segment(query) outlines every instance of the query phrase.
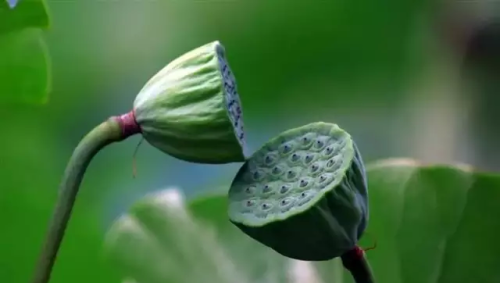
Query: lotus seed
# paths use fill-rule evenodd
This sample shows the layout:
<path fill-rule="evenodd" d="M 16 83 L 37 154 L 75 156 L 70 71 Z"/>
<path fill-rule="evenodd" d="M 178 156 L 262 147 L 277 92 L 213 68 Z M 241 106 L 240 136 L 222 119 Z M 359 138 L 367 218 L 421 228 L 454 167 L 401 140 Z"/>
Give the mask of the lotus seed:
<path fill-rule="evenodd" d="M 323 146 L 323 142 L 319 140 L 317 140 L 316 143 L 316 147 L 319 148 Z"/>
<path fill-rule="evenodd" d="M 280 201 L 280 213 L 283 213 L 288 211 L 293 208 L 293 205 L 294 199 L 290 197 L 286 197 Z"/>
<path fill-rule="evenodd" d="M 332 167 L 334 163 L 333 159 L 331 159 L 327 162 L 326 166 L 328 167 Z"/>
<path fill-rule="evenodd" d="M 313 139 L 315 136 L 316 135 L 312 133 L 308 133 L 302 137 L 301 140 L 302 148 L 306 149 L 307 148 L 312 144 Z"/>
<path fill-rule="evenodd" d="M 326 147 L 326 148 L 324 152 L 325 157 L 331 157 L 332 153 L 333 155 L 334 150 L 333 146 L 329 145 L 331 146 Z"/>
<path fill-rule="evenodd" d="M 272 171 L 272 174 L 277 175 L 281 174 L 283 171 L 279 166 L 275 166 Z"/>
<path fill-rule="evenodd" d="M 309 163 L 313 160 L 314 156 L 309 154 L 307 156 L 306 154 L 305 161 L 307 163 Z"/>
<path fill-rule="evenodd" d="M 268 193 L 272 191 L 271 187 L 269 185 L 265 185 L 263 189 L 264 194 L 265 193 Z"/>
<path fill-rule="evenodd" d="M 260 179 L 261 175 L 258 171 L 257 171 L 253 173 L 253 178 L 256 180 Z"/>
<path fill-rule="evenodd" d="M 273 161 L 272 157 L 270 157 L 269 155 L 265 157 L 265 161 L 267 165 L 268 164 L 272 162 Z"/>
<path fill-rule="evenodd" d="M 300 181 L 300 187 L 304 187 L 308 185 L 308 181 L 303 179 L 301 180 Z"/>
<path fill-rule="evenodd" d="M 252 187 L 247 187 L 245 190 L 246 193 L 248 194 L 252 194 L 254 192 L 254 188 Z"/>
<path fill-rule="evenodd" d="M 314 164 L 311 166 L 311 170 L 313 173 L 317 171 L 319 168 L 318 164 Z"/>
<path fill-rule="evenodd" d="M 289 187 L 285 185 L 282 185 L 280 189 L 280 193 L 284 194 L 285 193 L 289 190 Z"/>

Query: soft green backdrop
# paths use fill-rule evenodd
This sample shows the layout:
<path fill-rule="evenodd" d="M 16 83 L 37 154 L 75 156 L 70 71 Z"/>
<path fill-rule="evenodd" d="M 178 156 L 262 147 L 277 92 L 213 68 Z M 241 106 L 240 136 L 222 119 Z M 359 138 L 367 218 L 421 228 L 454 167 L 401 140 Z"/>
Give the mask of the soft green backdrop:
<path fill-rule="evenodd" d="M 72 150 L 87 131 L 108 117 L 129 111 L 135 96 L 147 79 L 167 63 L 184 52 L 210 41 L 219 40 L 225 45 L 231 65 L 238 81 L 250 145 L 254 151 L 261 143 L 285 129 L 320 120 L 338 123 L 354 136 L 367 161 L 390 156 L 410 156 L 425 161 L 453 162 L 462 161 L 485 169 L 499 169 L 497 144 L 499 132 L 494 121 L 498 121 L 498 111 L 490 107 L 500 90 L 498 65 L 486 68 L 481 63 L 491 61 L 484 51 L 466 48 L 471 39 L 487 46 L 499 35 L 494 15 L 481 15 L 472 3 L 459 5 L 446 2 L 381 0 L 347 1 L 131 1 L 54 1 L 46 2 L 51 17 L 49 30 L 28 30 L 42 34 L 50 55 L 51 77 L 46 81 L 29 81 L 30 85 L 47 83 L 50 91 L 48 99 L 23 99 L 34 103 L 23 104 L 1 101 L 0 106 L 0 222 L 0 282 L 26 283 L 30 278 L 57 192 L 59 180 Z M 211 166 L 192 165 L 166 156 L 144 143 L 135 158 L 139 176 L 132 178 L 133 151 L 140 138 L 135 137 L 102 151 L 93 162 L 86 176 L 53 276 L 53 283 L 115 283 L 122 279 L 101 264 L 101 248 L 104 233 L 114 219 L 145 193 L 174 185 L 182 188 L 187 195 L 227 185 L 239 165 Z M 10 69 L 19 66 L 0 43 L 0 91 L 20 77 Z M 17 51 L 16 55 L 30 63 L 41 59 L 34 52 Z M 0 21 L 0 31 L 7 28 L 7 23 Z M 489 32 L 481 33 L 483 27 L 492 27 Z"/>

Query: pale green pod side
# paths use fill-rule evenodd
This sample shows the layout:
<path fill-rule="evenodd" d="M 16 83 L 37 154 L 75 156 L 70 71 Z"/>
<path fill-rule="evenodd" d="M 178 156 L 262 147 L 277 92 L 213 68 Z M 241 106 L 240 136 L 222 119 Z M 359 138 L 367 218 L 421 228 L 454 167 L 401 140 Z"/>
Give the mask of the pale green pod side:
<path fill-rule="evenodd" d="M 137 122 L 141 128 L 143 136 L 149 143 L 167 154 L 186 161 L 201 163 L 211 163 L 215 164 L 244 161 L 246 150 L 242 110 L 235 79 L 226 60 L 224 48 L 219 42 L 215 41 L 195 49 L 181 56 L 170 63 L 149 80 L 139 93 L 134 102 L 134 109 Z"/>

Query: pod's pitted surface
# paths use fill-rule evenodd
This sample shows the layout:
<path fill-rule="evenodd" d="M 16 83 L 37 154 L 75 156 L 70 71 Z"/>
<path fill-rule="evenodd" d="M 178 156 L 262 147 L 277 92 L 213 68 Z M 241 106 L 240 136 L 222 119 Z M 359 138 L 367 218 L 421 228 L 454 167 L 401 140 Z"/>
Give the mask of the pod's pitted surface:
<path fill-rule="evenodd" d="M 287 131 L 268 142 L 249 159 L 243 165 L 234 180 L 229 191 L 229 219 L 251 237 L 288 257 L 304 260 L 327 260 L 338 256 L 354 247 L 365 228 L 368 216 L 367 187 L 365 170 L 358 150 L 350 135 L 334 124 L 318 122 Z"/>

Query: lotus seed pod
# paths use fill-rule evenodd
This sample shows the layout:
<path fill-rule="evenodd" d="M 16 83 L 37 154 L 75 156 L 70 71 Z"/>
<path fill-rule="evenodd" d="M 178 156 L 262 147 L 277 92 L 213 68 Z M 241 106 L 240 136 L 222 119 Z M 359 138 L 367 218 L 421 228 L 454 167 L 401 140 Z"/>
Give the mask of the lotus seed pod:
<path fill-rule="evenodd" d="M 229 200 L 228 212 L 230 221 L 251 237 L 285 256 L 300 260 L 319 261 L 332 259 L 354 249 L 366 226 L 368 218 L 368 195 L 366 174 L 361 156 L 350 135 L 334 124 L 318 122 L 284 132 L 267 143 L 247 160 L 240 169 L 232 183 L 228 194 Z"/>
<path fill-rule="evenodd" d="M 134 115 L 144 137 L 150 144 L 168 154 L 177 158 L 192 162 L 217 164 L 244 161 L 246 148 L 242 111 L 235 78 L 227 62 L 224 47 L 216 41 L 195 49 L 181 56 L 170 63 L 149 80 L 139 93 L 134 102 Z"/>

